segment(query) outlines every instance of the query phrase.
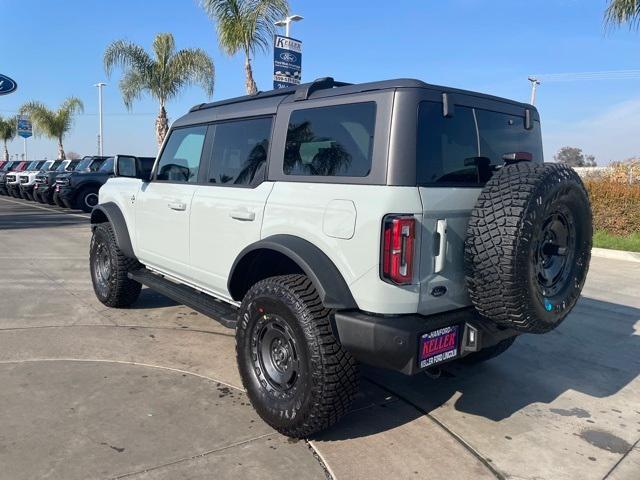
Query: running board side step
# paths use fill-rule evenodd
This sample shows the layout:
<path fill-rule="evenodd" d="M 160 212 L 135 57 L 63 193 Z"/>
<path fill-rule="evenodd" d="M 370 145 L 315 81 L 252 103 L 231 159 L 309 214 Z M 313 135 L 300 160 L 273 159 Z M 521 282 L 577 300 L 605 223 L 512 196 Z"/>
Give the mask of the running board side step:
<path fill-rule="evenodd" d="M 139 268 L 128 273 L 129 278 L 142 284 L 168 297 L 177 302 L 185 305 L 200 313 L 209 317 L 217 321 L 226 327 L 235 329 L 237 321 L 237 308 L 216 299 L 206 294 L 185 285 L 182 285 L 169 280 L 164 277 L 145 268 Z"/>

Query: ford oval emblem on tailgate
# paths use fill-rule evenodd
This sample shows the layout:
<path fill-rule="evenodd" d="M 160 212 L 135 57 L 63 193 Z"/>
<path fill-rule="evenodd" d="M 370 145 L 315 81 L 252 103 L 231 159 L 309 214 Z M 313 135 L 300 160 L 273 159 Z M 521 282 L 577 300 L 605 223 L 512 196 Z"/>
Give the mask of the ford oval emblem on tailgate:
<path fill-rule="evenodd" d="M 439 297 L 445 295 L 447 291 L 447 290 L 446 286 L 436 286 L 438 287 L 434 287 L 431 292 L 431 295 L 435 297 Z"/>

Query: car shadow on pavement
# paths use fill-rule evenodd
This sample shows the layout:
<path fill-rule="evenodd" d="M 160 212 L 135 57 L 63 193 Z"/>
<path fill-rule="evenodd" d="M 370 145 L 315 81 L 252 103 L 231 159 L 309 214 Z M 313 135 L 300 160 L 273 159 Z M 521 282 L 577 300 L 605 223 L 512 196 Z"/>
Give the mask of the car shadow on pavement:
<path fill-rule="evenodd" d="M 149 288 L 143 288 L 137 300 L 127 308 L 131 310 L 141 309 L 150 309 L 172 307 L 180 304 L 173 300 Z"/>
<path fill-rule="evenodd" d="M 28 229 L 61 227 L 79 225 L 89 225 L 89 216 L 85 217 L 81 215 L 69 215 L 62 211 L 57 214 L 54 212 L 29 210 L 28 212 L 12 214 L 4 214 L 0 211 L 0 230 L 9 230 Z"/>
<path fill-rule="evenodd" d="M 369 381 L 416 407 L 410 411 L 386 408 L 391 414 L 385 416 L 385 409 L 379 409 L 369 417 L 359 413 L 357 425 L 347 419 L 321 436 L 323 440 L 334 440 L 372 435 L 407 422 L 437 409 L 447 403 L 457 411 L 486 418 L 498 422 L 535 403 L 548 404 L 570 389 L 592 397 L 603 398 L 616 394 L 640 374 L 640 333 L 636 325 L 640 325 L 640 309 L 582 297 L 568 318 L 555 330 L 545 335 L 524 335 L 518 338 L 510 350 L 493 360 L 473 366 L 448 364 L 439 378 L 432 378 L 424 374 L 408 377 L 398 373 L 363 367 L 364 382 Z M 359 404 L 366 404 L 366 399 L 358 399 Z"/>

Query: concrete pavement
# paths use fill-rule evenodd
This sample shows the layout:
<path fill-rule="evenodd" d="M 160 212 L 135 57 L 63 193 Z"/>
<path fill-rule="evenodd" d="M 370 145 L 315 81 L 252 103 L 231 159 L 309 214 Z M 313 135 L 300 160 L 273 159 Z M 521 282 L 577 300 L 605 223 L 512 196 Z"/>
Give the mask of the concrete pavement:
<path fill-rule="evenodd" d="M 83 214 L 0 196 L 0 464 L 0 479 L 43 478 L 275 478 L 284 475 L 299 478 L 457 478 L 640 479 L 640 299 L 637 293 L 640 276 L 640 264 L 594 258 L 582 301 L 561 327 L 545 336 L 522 336 L 505 355 L 474 368 L 450 367 L 438 380 L 422 375 L 410 378 L 374 369 L 363 369 L 362 390 L 352 411 L 337 427 L 308 442 L 292 442 L 274 432 L 258 419 L 242 391 L 235 364 L 233 332 L 213 321 L 146 289 L 132 309 L 107 309 L 94 298 L 88 271 L 88 218 Z"/>

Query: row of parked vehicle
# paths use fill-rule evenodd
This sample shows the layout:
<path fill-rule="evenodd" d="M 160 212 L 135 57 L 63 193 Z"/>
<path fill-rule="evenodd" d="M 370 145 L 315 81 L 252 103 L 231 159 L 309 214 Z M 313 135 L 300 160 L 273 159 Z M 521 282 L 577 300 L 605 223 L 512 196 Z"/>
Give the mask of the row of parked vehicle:
<path fill-rule="evenodd" d="M 0 162 L 0 194 L 48 204 L 90 212 L 98 203 L 98 192 L 101 186 L 114 174 L 114 158 L 105 156 L 87 156 L 77 160 L 45 160 Z"/>

